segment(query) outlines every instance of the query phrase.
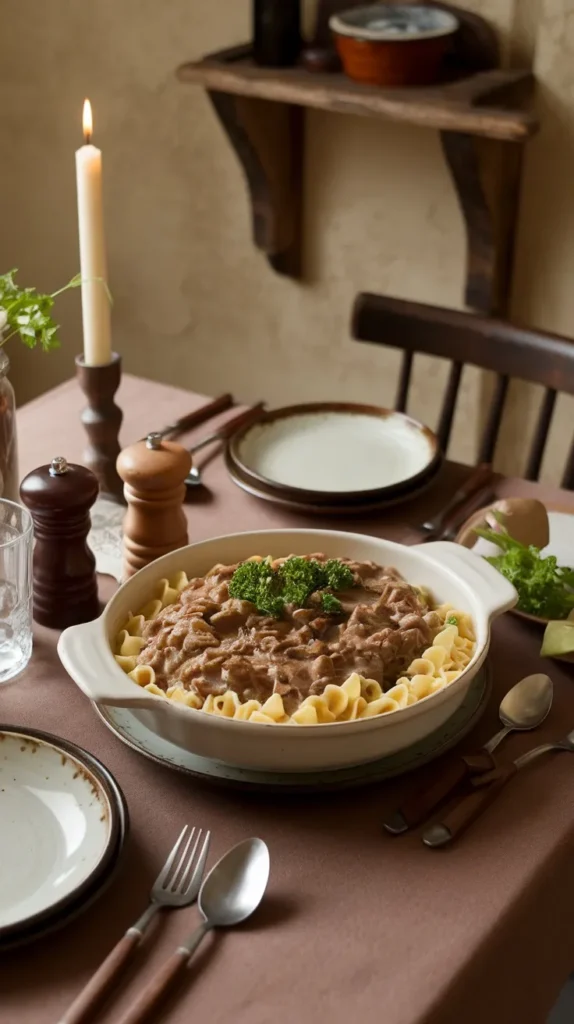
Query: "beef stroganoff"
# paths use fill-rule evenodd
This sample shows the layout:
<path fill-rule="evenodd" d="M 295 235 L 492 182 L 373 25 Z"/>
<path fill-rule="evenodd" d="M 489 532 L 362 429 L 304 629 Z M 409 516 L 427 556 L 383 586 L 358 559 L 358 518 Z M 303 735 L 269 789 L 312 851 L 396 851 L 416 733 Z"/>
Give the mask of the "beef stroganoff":
<path fill-rule="evenodd" d="M 157 584 L 155 594 L 146 606 L 130 617 L 116 637 L 115 659 L 132 680 L 151 693 L 210 714 L 262 724 L 318 725 L 384 715 L 408 706 L 448 686 L 465 670 L 474 655 L 475 639 L 471 616 L 444 603 L 434 608 L 431 594 L 406 582 L 395 569 L 368 562 L 326 559 L 322 553 L 274 560 L 255 557 L 247 563 L 215 566 L 205 577 L 189 580 L 184 572 Z"/>

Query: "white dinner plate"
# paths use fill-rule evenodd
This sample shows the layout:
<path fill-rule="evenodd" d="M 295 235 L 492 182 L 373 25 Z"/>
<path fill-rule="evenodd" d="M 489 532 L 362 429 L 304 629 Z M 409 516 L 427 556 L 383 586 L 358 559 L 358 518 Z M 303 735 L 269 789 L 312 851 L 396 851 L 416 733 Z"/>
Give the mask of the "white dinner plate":
<path fill-rule="evenodd" d="M 231 440 L 229 448 L 231 460 L 246 481 L 273 488 L 284 497 L 323 501 L 338 499 L 354 502 L 378 498 L 416 485 L 440 458 L 436 436 L 420 423 L 401 413 L 372 406 L 337 403 L 316 403 L 284 408 L 267 413 L 262 420 L 243 429 Z"/>
<path fill-rule="evenodd" d="M 490 674 L 487 662 L 474 679 L 463 702 L 445 724 L 423 740 L 407 749 L 373 762 L 348 768 L 321 772 L 293 773 L 266 772 L 240 768 L 196 755 L 160 737 L 146 726 L 134 712 L 124 708 L 93 705 L 105 724 L 121 741 L 147 758 L 204 781 L 238 789 L 288 792 L 339 790 L 367 785 L 409 772 L 433 760 L 457 744 L 477 723 L 486 707 L 490 691 Z"/>
<path fill-rule="evenodd" d="M 549 544 L 542 552 L 543 556 L 552 555 L 556 556 L 559 566 L 574 567 L 574 515 L 568 513 L 548 510 L 549 524 Z"/>
<path fill-rule="evenodd" d="M 111 802 L 109 789 L 86 761 L 72 751 L 72 746 L 41 734 L 29 734 L 0 726 L 0 942 L 12 932 L 24 926 L 34 928 L 81 896 L 116 856 L 121 825 L 116 807 Z"/>

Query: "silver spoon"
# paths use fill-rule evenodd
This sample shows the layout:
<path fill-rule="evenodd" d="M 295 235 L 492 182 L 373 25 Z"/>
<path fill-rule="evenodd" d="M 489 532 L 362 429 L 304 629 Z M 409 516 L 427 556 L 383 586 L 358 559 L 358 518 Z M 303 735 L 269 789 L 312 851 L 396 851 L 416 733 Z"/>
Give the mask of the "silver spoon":
<path fill-rule="evenodd" d="M 474 790 L 468 794 L 454 810 L 448 813 L 442 821 L 426 829 L 422 837 L 424 844 L 431 848 L 438 848 L 446 845 L 462 834 L 495 799 L 500 791 L 514 774 L 544 754 L 554 751 L 574 752 L 574 730 L 557 742 L 543 744 L 529 751 L 505 767 L 502 772 L 498 769 L 476 778 Z"/>
<path fill-rule="evenodd" d="M 188 450 L 192 455 L 213 443 L 224 441 L 227 436 L 222 428 L 205 437 L 191 446 Z M 201 471 L 193 464 L 189 473 L 184 482 L 188 486 L 196 486 L 202 483 Z"/>
<path fill-rule="evenodd" d="M 236 845 L 221 858 L 206 877 L 201 888 L 198 900 L 198 907 L 203 921 L 185 942 L 180 945 L 153 978 L 136 1001 L 121 1020 L 120 1024 L 140 1024 L 149 1017 L 176 978 L 181 974 L 206 934 L 214 928 L 228 928 L 243 922 L 257 909 L 263 897 L 269 877 L 270 860 L 268 848 L 261 839 L 253 838 Z"/>
<path fill-rule="evenodd" d="M 527 731 L 535 728 L 543 722 L 551 709 L 553 698 L 553 687 L 552 680 L 546 674 L 534 674 L 524 678 L 508 691 L 501 703 L 499 711 L 499 716 L 504 727 L 484 745 L 484 749 L 489 753 L 493 752 L 509 733 L 513 731 Z"/>
<path fill-rule="evenodd" d="M 553 695 L 553 681 L 545 674 L 535 674 L 521 679 L 504 697 L 499 708 L 499 717 L 504 726 L 481 748 L 491 755 L 508 734 L 513 731 L 526 731 L 536 728 L 546 719 L 552 705 Z M 406 800 L 400 808 L 392 813 L 383 824 L 386 831 L 394 835 L 399 835 L 424 821 L 435 807 L 442 802 L 466 777 L 467 772 L 465 763 L 460 758 L 432 784 L 425 787 Z"/>
<path fill-rule="evenodd" d="M 188 450 L 192 455 L 207 446 L 217 442 L 225 442 L 241 429 L 255 422 L 263 416 L 264 410 L 264 403 L 260 402 L 244 411 L 207 436 L 194 443 Z M 189 487 L 196 486 L 202 483 L 201 471 L 193 465 L 184 483 Z"/>

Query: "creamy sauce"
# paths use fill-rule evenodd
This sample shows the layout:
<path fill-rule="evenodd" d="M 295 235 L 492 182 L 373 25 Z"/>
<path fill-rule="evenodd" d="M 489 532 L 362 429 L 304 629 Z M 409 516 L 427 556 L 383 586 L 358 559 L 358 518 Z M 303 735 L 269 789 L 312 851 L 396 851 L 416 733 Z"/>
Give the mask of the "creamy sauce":
<path fill-rule="evenodd" d="M 229 584 L 237 565 L 215 567 L 206 577 L 190 581 L 175 604 L 167 606 L 156 618 L 147 622 L 142 633 L 145 643 L 137 662 L 153 667 L 157 685 L 165 690 L 174 685 L 197 692 L 202 698 L 234 690 L 243 702 L 253 699 L 263 702 L 273 693 L 279 693 L 289 714 L 293 712 L 309 694 L 322 694 L 327 684 L 342 684 L 354 671 L 388 689 L 417 655 L 430 645 L 441 623 L 435 612 L 430 610 L 417 591 L 392 568 L 346 560 L 356 582 L 348 591 L 339 592 L 341 612 L 331 616 L 324 614 L 316 594 L 304 609 L 288 605 L 279 620 L 261 614 L 247 601 L 230 598 Z M 324 562 L 325 556 L 317 553 L 316 559 Z"/>

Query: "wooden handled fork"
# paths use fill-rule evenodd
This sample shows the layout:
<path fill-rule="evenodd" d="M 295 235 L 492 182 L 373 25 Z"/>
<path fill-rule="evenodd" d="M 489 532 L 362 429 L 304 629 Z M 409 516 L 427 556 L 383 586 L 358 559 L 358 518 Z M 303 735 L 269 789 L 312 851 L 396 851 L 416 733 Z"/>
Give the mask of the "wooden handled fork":
<path fill-rule="evenodd" d="M 84 1024 L 92 1015 L 121 973 L 139 945 L 151 921 L 161 907 L 176 908 L 185 907 L 196 901 L 202 883 L 210 842 L 210 831 L 203 834 L 201 829 L 197 830 L 186 825 L 170 853 L 152 888 L 150 895 L 150 905 L 136 923 L 129 928 L 73 1003 L 60 1019 L 58 1024 Z"/>

